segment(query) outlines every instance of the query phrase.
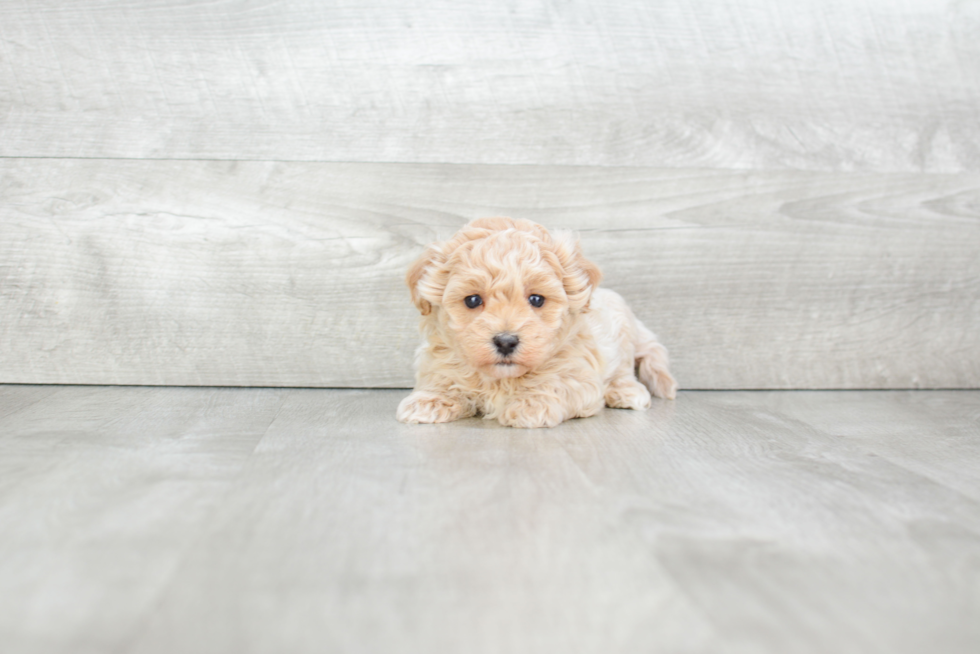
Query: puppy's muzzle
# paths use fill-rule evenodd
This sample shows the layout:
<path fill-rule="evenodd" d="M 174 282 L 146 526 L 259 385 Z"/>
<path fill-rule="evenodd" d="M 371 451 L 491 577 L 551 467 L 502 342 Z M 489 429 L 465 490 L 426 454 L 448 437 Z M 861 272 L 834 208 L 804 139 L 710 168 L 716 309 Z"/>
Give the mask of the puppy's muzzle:
<path fill-rule="evenodd" d="M 493 337 L 492 341 L 498 353 L 505 357 L 510 356 L 517 347 L 519 343 L 519 338 L 516 334 L 504 332 L 497 334 Z"/>

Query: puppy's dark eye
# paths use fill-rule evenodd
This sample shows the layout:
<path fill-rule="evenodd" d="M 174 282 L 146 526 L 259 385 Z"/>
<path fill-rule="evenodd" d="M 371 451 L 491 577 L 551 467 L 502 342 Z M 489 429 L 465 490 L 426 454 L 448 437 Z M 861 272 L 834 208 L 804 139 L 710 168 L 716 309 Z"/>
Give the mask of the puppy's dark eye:
<path fill-rule="evenodd" d="M 483 304 L 482 296 L 476 295 L 470 295 L 472 296 L 467 296 L 464 300 L 465 305 L 469 308 L 472 309 L 476 308 Z"/>
<path fill-rule="evenodd" d="M 531 294 L 528 298 L 530 304 L 535 307 L 540 307 L 544 304 L 545 300 L 543 296 L 535 294 Z"/>

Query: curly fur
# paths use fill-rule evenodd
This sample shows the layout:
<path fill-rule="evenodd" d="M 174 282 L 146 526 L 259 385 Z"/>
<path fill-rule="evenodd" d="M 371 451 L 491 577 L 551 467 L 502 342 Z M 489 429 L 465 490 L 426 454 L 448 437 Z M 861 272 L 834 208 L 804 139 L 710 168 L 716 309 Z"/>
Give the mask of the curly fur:
<path fill-rule="evenodd" d="M 552 427 L 568 419 L 593 415 L 604 407 L 648 409 L 652 396 L 674 399 L 677 386 L 669 371 L 667 351 L 614 291 L 596 288 L 602 276 L 597 266 L 585 259 L 574 236 L 564 232 L 551 233 L 531 221 L 487 217 L 471 222 L 446 242 L 431 245 L 411 267 L 406 277 L 413 301 L 422 315 L 420 329 L 423 339 L 416 356 L 416 389 L 398 406 L 397 419 L 410 423 L 446 422 L 479 414 L 512 427 Z M 493 343 L 495 335 L 514 334 L 520 340 L 514 352 L 504 355 Z M 463 298 L 479 294 L 484 304 L 468 309 Z M 527 299 L 534 293 L 546 298 L 542 307 L 533 307 Z"/>

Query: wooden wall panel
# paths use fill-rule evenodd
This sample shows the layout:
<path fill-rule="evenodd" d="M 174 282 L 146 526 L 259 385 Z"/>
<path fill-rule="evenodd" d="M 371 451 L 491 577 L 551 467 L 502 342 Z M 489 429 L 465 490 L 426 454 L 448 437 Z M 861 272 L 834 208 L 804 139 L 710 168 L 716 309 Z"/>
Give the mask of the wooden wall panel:
<path fill-rule="evenodd" d="M 606 270 L 606 285 L 620 291 L 671 349 L 678 379 L 684 388 L 863 388 L 980 387 L 980 175 L 848 174 L 580 167 L 5 159 L 0 168 L 0 382 L 209 385 L 408 386 L 417 319 L 402 282 L 403 270 L 427 242 L 450 233 L 474 216 L 507 214 L 580 231 L 586 252 Z"/>
<path fill-rule="evenodd" d="M 354 2 L 243 0 L 207 2 L 80 0 L 0 0 L 0 156 L 307 160 L 311 161 L 554 164 L 894 172 L 980 172 L 980 4 L 929 0 L 796 0 L 620 1 L 509 0 L 491 3 L 460 0 Z"/>

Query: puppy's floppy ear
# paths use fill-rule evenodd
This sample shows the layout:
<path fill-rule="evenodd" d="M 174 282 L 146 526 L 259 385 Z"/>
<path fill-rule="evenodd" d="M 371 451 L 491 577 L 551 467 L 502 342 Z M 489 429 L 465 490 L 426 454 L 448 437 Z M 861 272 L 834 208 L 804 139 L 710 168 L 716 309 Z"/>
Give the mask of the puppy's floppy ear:
<path fill-rule="evenodd" d="M 457 249 L 469 242 L 487 236 L 490 232 L 485 228 L 463 228 L 448 241 L 435 243 L 427 247 L 420 257 L 410 267 L 405 278 L 411 293 L 412 300 L 423 316 L 431 313 L 433 306 L 441 303 L 450 272 L 447 262 Z"/>
<path fill-rule="evenodd" d="M 424 276 L 429 269 L 434 265 L 437 258 L 439 258 L 441 253 L 437 247 L 433 245 L 426 248 L 422 255 L 409 267 L 406 277 L 406 282 L 410 290 L 411 295 L 411 299 L 422 315 L 427 315 L 431 313 L 432 307 L 431 303 L 422 296 L 422 291 L 420 287 Z"/>
<path fill-rule="evenodd" d="M 560 273 L 570 308 L 573 312 L 584 310 L 588 307 L 592 292 L 598 285 L 602 276 L 598 266 L 584 257 L 577 239 L 573 234 L 566 232 L 554 232 L 552 236 L 552 247 L 560 265 Z"/>

